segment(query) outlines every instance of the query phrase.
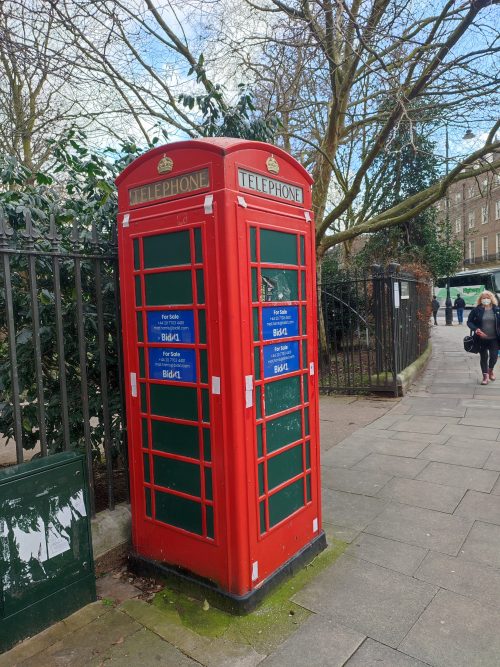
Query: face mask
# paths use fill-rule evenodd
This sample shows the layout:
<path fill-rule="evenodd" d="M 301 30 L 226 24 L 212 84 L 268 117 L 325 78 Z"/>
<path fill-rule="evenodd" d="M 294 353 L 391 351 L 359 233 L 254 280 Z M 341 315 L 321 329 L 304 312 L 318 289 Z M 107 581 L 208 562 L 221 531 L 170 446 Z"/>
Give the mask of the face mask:
<path fill-rule="evenodd" d="M 483 305 L 487 305 L 491 304 L 491 299 L 485 298 L 486 299 L 482 299 L 481 302 Z"/>

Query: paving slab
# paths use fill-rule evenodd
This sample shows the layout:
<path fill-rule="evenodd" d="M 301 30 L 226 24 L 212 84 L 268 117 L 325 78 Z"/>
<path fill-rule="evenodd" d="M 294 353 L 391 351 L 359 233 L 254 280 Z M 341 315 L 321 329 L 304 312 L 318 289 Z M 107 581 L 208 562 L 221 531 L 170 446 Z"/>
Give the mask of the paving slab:
<path fill-rule="evenodd" d="M 138 597 L 141 593 L 141 592 L 138 588 L 127 582 L 123 581 L 112 573 L 108 573 L 103 576 L 98 578 L 96 582 L 97 595 L 102 599 L 111 600 L 119 604 L 130 598 Z"/>
<path fill-rule="evenodd" d="M 491 494 L 483 493 L 471 490 L 467 492 L 463 499 L 455 511 L 455 516 L 470 519 L 479 520 L 495 524 L 500 525 L 500 496 Z"/>
<path fill-rule="evenodd" d="M 396 648 L 434 596 L 437 590 L 435 586 L 424 583 L 402 574 L 344 554 L 331 566 L 291 599 L 310 610 L 324 615 L 339 623 L 377 640 Z"/>
<path fill-rule="evenodd" d="M 420 547 L 437 551 L 451 555 L 457 555 L 473 523 L 473 519 L 451 515 L 431 510 L 400 504 L 391 504 L 363 529 L 368 533 Z"/>
<path fill-rule="evenodd" d="M 375 472 L 335 468 L 323 467 L 321 473 L 322 486 L 334 490 L 371 496 L 375 496 L 392 477 L 386 474 Z"/>
<path fill-rule="evenodd" d="M 428 464 L 428 462 L 411 458 L 396 456 L 378 454 L 372 453 L 353 466 L 353 470 L 368 470 L 382 472 L 394 476 L 410 478 L 416 477 Z"/>
<path fill-rule="evenodd" d="M 500 611 L 496 608 L 484 605 L 476 601 L 442 589 L 427 608 L 399 647 L 401 651 L 436 667 L 498 667 L 500 652 Z"/>
<path fill-rule="evenodd" d="M 478 450 L 467 447 L 454 447 L 446 445 L 438 445 L 432 444 L 428 446 L 417 455 L 420 458 L 432 461 L 472 467 L 483 468 L 490 454 L 488 449 Z"/>
<path fill-rule="evenodd" d="M 416 441 L 410 437 L 410 438 L 402 440 L 396 440 L 390 437 L 384 440 L 377 439 L 371 442 L 372 453 L 375 453 L 406 457 L 415 457 L 428 446 L 427 442 L 423 442 L 419 440 Z"/>
<path fill-rule="evenodd" d="M 498 472 L 489 470 L 485 470 L 463 466 L 431 461 L 427 466 L 417 477 L 417 479 L 458 488 L 464 491 L 470 489 L 489 493 L 492 489 L 499 476 Z"/>
<path fill-rule="evenodd" d="M 389 427 L 389 430 L 402 432 L 439 435 L 442 432 L 445 426 L 458 424 L 458 418 L 450 417 L 435 417 L 413 416 L 406 422 L 396 423 Z"/>
<path fill-rule="evenodd" d="M 412 433 L 393 431 L 387 431 L 391 440 L 407 441 L 413 443 L 421 442 L 426 445 L 433 444 L 444 444 L 451 437 L 448 435 L 435 435 L 423 433 Z"/>
<path fill-rule="evenodd" d="M 189 667 L 199 666 L 199 663 L 186 656 L 169 643 L 164 641 L 155 633 L 144 628 L 120 641 L 103 654 L 87 663 L 92 667 L 123 667 L 124 665 L 146 667 Z"/>
<path fill-rule="evenodd" d="M 379 537 L 365 533 L 361 533 L 351 544 L 346 551 L 347 554 L 357 558 L 361 558 L 370 562 L 411 576 L 416 570 L 428 552 L 426 549 L 409 545 L 404 543 Z"/>
<path fill-rule="evenodd" d="M 485 469 L 500 471 L 500 451 L 493 451 L 488 457 L 484 465 Z"/>
<path fill-rule="evenodd" d="M 392 414 L 387 414 L 375 420 L 365 427 L 368 430 L 377 430 L 381 429 L 383 430 L 388 428 L 394 424 L 408 421 L 411 417 L 411 415 L 403 414 L 398 414 L 390 413 Z"/>
<path fill-rule="evenodd" d="M 95 660 L 102 662 L 104 654 L 113 646 L 125 641 L 127 637 L 134 634 L 141 629 L 141 625 L 126 615 L 115 609 L 111 611 L 72 633 L 68 633 L 64 638 L 52 645 L 47 649 L 22 662 L 16 663 L 21 667 L 52 667 L 60 665 L 71 665 L 71 667 L 81 667 L 91 664 Z"/>
<path fill-rule="evenodd" d="M 426 664 L 409 656 L 371 639 L 367 638 L 364 642 L 349 660 L 345 663 L 345 667 L 429 667 Z"/>
<path fill-rule="evenodd" d="M 323 466 L 346 468 L 350 468 L 364 458 L 370 453 L 371 449 L 357 446 L 350 447 L 343 445 L 339 445 L 328 450 L 321 458 L 321 462 Z"/>
<path fill-rule="evenodd" d="M 361 531 L 359 529 L 340 526 L 336 524 L 323 521 L 323 527 L 327 536 L 327 540 L 330 540 L 332 537 L 341 541 L 345 542 L 349 544 L 358 536 Z"/>
<path fill-rule="evenodd" d="M 368 523 L 384 510 L 387 504 L 387 500 L 327 489 L 323 489 L 323 516 L 325 521 L 329 523 L 360 531 L 364 529 Z"/>
<path fill-rule="evenodd" d="M 414 575 L 417 578 L 462 595 L 473 598 L 479 601 L 500 608 L 500 572 L 488 565 L 446 555 L 430 552 L 423 561 Z"/>
<path fill-rule="evenodd" d="M 349 658 L 365 639 L 364 635 L 338 624 L 326 617 L 314 615 L 303 623 L 295 633 L 279 646 L 277 650 L 260 664 L 264 667 L 303 666 L 311 663 L 312 655 L 315 667 L 342 667 Z"/>
<path fill-rule="evenodd" d="M 480 562 L 491 566 L 500 569 L 500 526 L 493 524 L 476 521 L 462 546 L 459 554 L 459 558 Z"/>
<path fill-rule="evenodd" d="M 378 496 L 390 499 L 401 503 L 434 510 L 451 514 L 459 504 L 464 494 L 463 490 L 448 486 L 441 485 L 419 480 L 398 478 L 394 478 L 379 491 Z"/>

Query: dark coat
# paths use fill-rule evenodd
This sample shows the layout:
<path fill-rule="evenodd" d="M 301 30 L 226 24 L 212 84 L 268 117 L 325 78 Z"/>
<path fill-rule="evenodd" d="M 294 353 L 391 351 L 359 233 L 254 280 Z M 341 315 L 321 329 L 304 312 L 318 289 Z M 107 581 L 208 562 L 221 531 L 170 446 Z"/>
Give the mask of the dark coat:
<path fill-rule="evenodd" d="M 472 309 L 468 317 L 467 326 L 472 330 L 470 331 L 475 332 L 477 328 L 481 328 L 484 312 L 485 308 L 481 305 Z M 493 305 L 493 310 L 495 314 L 495 318 L 497 338 L 500 338 L 500 308 Z"/>
<path fill-rule="evenodd" d="M 440 304 L 438 300 L 437 299 L 433 299 L 431 304 L 432 310 L 433 313 L 437 312 L 440 308 Z"/>
<path fill-rule="evenodd" d="M 455 300 L 454 304 L 455 308 L 460 309 L 464 309 L 466 305 L 464 299 L 461 297 L 457 297 Z"/>

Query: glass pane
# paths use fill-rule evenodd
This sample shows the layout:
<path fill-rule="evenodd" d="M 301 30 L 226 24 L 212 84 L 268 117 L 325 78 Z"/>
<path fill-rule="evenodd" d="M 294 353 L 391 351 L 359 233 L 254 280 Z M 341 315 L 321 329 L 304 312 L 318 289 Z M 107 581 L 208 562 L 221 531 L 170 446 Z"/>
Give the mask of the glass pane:
<path fill-rule="evenodd" d="M 203 431 L 203 435 L 204 461 L 212 461 L 211 452 L 211 438 L 210 429 L 204 427 Z"/>
<path fill-rule="evenodd" d="M 263 428 L 262 424 L 258 424 L 256 428 L 257 436 L 257 454 L 258 458 L 262 457 L 263 455 Z"/>
<path fill-rule="evenodd" d="M 199 310 L 198 313 L 199 336 L 199 342 L 206 345 L 206 315 L 205 310 Z"/>
<path fill-rule="evenodd" d="M 208 389 L 201 389 L 202 409 L 202 422 L 210 422 L 210 408 L 209 393 Z"/>
<path fill-rule="evenodd" d="M 152 516 L 151 496 L 151 492 L 150 488 L 145 488 L 145 510 L 146 516 L 151 518 Z"/>
<path fill-rule="evenodd" d="M 295 234 L 287 233 L 264 229 L 260 230 L 260 246 L 261 262 L 265 262 L 281 264 L 297 264 L 297 238 Z"/>
<path fill-rule="evenodd" d="M 191 262 L 190 254 L 189 231 L 181 231 L 151 236 L 143 236 L 143 243 L 144 268 L 151 268 L 190 264 Z"/>
<path fill-rule="evenodd" d="M 310 435 L 309 415 L 309 408 L 305 408 L 304 411 L 305 430 L 305 434 L 306 436 Z"/>
<path fill-rule="evenodd" d="M 208 500 L 212 500 L 213 499 L 212 476 L 212 470 L 209 468 L 205 468 L 205 496 Z"/>
<path fill-rule="evenodd" d="M 200 367 L 200 379 L 202 383 L 208 383 L 208 366 L 207 351 L 203 349 L 199 349 Z"/>
<path fill-rule="evenodd" d="M 304 491 L 303 480 L 300 479 L 269 497 L 269 515 L 270 527 L 275 525 L 304 505 Z"/>
<path fill-rule="evenodd" d="M 196 227 L 194 231 L 195 251 L 195 263 L 203 263 L 202 246 L 201 229 Z"/>
<path fill-rule="evenodd" d="M 259 495 L 263 495 L 265 491 L 264 467 L 264 463 L 260 463 L 258 466 L 258 475 L 259 491 Z"/>
<path fill-rule="evenodd" d="M 258 308 L 254 308 L 253 311 L 253 337 L 254 341 L 259 341 L 260 338 L 259 333 L 259 313 Z"/>
<path fill-rule="evenodd" d="M 260 358 L 260 348 L 255 346 L 254 351 L 254 371 L 256 381 L 261 379 Z"/>
<path fill-rule="evenodd" d="M 137 319 L 137 332 L 138 340 L 139 342 L 143 342 L 144 338 L 143 327 L 143 316 L 141 311 L 140 311 L 136 313 Z"/>
<path fill-rule="evenodd" d="M 147 406 L 146 389 L 146 385 L 142 383 L 140 385 L 140 394 L 141 410 L 143 413 L 147 413 Z"/>
<path fill-rule="evenodd" d="M 297 272 L 292 270 L 287 270 L 264 268 L 262 270 L 262 289 L 261 300 L 268 302 L 293 301 L 298 299 L 298 283 Z"/>
<path fill-rule="evenodd" d="M 250 229 L 250 243 L 251 255 L 251 259 L 252 263 L 257 261 L 256 242 L 256 228 L 252 227 Z"/>
<path fill-rule="evenodd" d="M 191 271 L 170 271 L 170 272 L 147 274 L 145 276 L 146 304 L 152 306 L 186 304 L 191 304 L 193 301 L 191 275 Z"/>
<path fill-rule="evenodd" d="M 200 503 L 171 494 L 155 490 L 156 516 L 157 520 L 186 530 L 201 535 L 202 533 L 202 511 Z"/>
<path fill-rule="evenodd" d="M 307 375 L 303 375 L 303 381 L 304 397 L 304 401 L 306 404 L 309 400 L 308 383 L 308 377 Z"/>
<path fill-rule="evenodd" d="M 257 303 L 258 299 L 258 290 L 257 273 L 257 269 L 252 267 L 251 271 L 252 291 L 252 301 Z"/>
<path fill-rule="evenodd" d="M 197 304 L 204 304 L 205 302 L 204 281 L 203 270 L 196 270 L 197 296 Z"/>
<path fill-rule="evenodd" d="M 199 465 L 165 457 L 153 456 L 154 474 L 154 480 L 155 484 L 195 496 L 201 496 L 201 490 L 200 469 Z"/>
<path fill-rule="evenodd" d="M 306 477 L 306 494 L 307 502 L 310 502 L 312 497 L 311 492 L 311 477 L 312 476 L 308 475 Z"/>
<path fill-rule="evenodd" d="M 206 517 L 207 537 L 214 539 L 214 522 L 213 507 L 208 505 L 205 508 L 206 513 Z"/>
<path fill-rule="evenodd" d="M 149 446 L 148 427 L 148 423 L 147 419 L 142 418 L 144 419 L 141 419 L 142 425 L 142 447 L 144 448 L 148 448 Z"/>
<path fill-rule="evenodd" d="M 305 265 L 305 239 L 303 235 L 301 235 L 300 238 L 300 261 L 301 265 Z"/>
<path fill-rule="evenodd" d="M 145 363 L 144 352 L 144 348 L 140 347 L 139 349 L 138 347 L 139 361 L 139 377 L 144 378 L 145 378 Z"/>
<path fill-rule="evenodd" d="M 305 271 L 301 271 L 301 300 L 305 301 L 307 297 L 306 286 L 306 276 Z"/>
<path fill-rule="evenodd" d="M 261 395 L 262 393 L 261 387 L 260 385 L 255 387 L 255 401 L 256 415 L 256 419 L 261 419 L 262 417 Z"/>
<path fill-rule="evenodd" d="M 263 501 L 259 503 L 259 507 L 260 527 L 260 535 L 266 532 L 265 508 L 265 501 Z"/>
<path fill-rule="evenodd" d="M 141 283 L 140 276 L 136 276 L 135 279 L 135 291 L 136 305 L 138 306 L 142 306 L 142 300 Z"/>
<path fill-rule="evenodd" d="M 133 243 L 134 267 L 135 271 L 140 269 L 140 265 L 139 244 L 139 240 L 134 238 Z"/>
<path fill-rule="evenodd" d="M 148 483 L 150 482 L 150 464 L 149 455 L 145 454 L 143 455 L 144 475 L 144 481 Z"/>
<path fill-rule="evenodd" d="M 296 376 L 267 383 L 265 384 L 265 414 L 270 415 L 290 408 L 300 404 L 300 377 Z"/>
<path fill-rule="evenodd" d="M 199 451 L 198 428 L 193 426 L 171 422 L 166 422 L 155 420 L 151 420 L 152 432 L 152 448 L 160 451 L 184 456 L 197 459 L 199 458 Z"/>
<path fill-rule="evenodd" d="M 307 343 L 307 342 L 308 341 L 304 340 L 302 342 L 303 366 L 304 367 L 302 368 L 307 369 L 308 365 Z"/>
<path fill-rule="evenodd" d="M 266 442 L 267 452 L 270 453 L 288 444 L 290 444 L 301 439 L 302 435 L 301 420 L 301 411 L 294 412 L 267 422 L 266 429 Z"/>
<path fill-rule="evenodd" d="M 160 385 L 150 384 L 151 413 L 156 415 L 194 421 L 198 421 L 197 396 L 196 388 L 170 385 Z"/>
<path fill-rule="evenodd" d="M 302 306 L 302 335 L 306 335 L 307 331 L 307 323 L 306 310 L 306 306 Z"/>
<path fill-rule="evenodd" d="M 273 457 L 268 460 L 268 481 L 269 489 L 274 488 L 291 478 L 303 472 L 302 449 L 302 444 L 288 450 L 283 453 Z"/>
<path fill-rule="evenodd" d="M 310 442 L 309 440 L 306 444 L 306 468 L 309 469 L 310 469 L 311 466 L 310 461 Z"/>

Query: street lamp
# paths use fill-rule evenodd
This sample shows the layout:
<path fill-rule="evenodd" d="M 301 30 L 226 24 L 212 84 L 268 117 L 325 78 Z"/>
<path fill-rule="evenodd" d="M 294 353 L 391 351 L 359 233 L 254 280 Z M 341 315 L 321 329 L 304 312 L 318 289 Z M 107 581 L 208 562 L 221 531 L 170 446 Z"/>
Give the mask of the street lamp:
<path fill-rule="evenodd" d="M 445 324 L 448 326 L 452 326 L 453 320 L 453 308 L 450 291 L 450 283 L 449 266 L 448 268 L 445 309 Z M 449 260 L 450 238 L 449 202 L 449 191 L 447 186 L 445 204 L 446 208 L 446 239 L 448 255 Z M 449 173 L 449 148 L 448 125 L 447 123 L 445 126 L 445 159 L 446 177 Z"/>

